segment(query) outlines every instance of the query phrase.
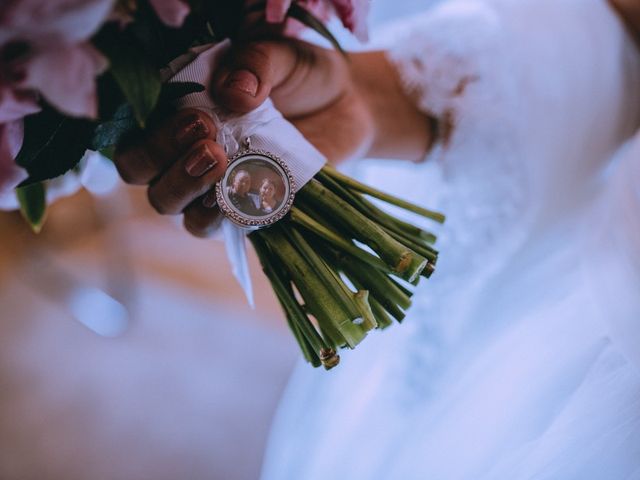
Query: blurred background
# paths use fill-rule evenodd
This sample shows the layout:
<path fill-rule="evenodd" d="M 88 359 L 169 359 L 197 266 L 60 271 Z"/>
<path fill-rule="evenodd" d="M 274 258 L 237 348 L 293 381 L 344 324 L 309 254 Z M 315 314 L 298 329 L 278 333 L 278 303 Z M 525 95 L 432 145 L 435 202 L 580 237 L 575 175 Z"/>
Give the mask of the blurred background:
<path fill-rule="evenodd" d="M 93 185 L 94 195 L 83 189 L 53 204 L 42 234 L 34 235 L 17 213 L 0 212 L 0 480 L 94 480 L 257 479 L 271 419 L 291 369 L 298 358 L 297 346 L 290 336 L 270 288 L 252 255 L 251 264 L 257 309 L 251 310 L 232 275 L 219 240 L 197 240 L 183 231 L 179 221 L 159 216 L 148 206 L 144 189 L 128 187 L 114 180 L 111 185 Z M 374 39 L 381 23 L 426 8 L 432 0 L 373 0 L 371 22 Z M 358 45 L 335 25 L 331 26 L 347 47 L 355 49 Z"/>

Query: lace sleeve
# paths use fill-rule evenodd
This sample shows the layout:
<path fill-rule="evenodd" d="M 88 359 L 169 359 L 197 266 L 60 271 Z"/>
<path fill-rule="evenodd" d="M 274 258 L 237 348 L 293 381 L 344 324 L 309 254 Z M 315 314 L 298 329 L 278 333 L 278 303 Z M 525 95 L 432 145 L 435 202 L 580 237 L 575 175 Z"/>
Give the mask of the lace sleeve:
<path fill-rule="evenodd" d="M 441 277 L 451 276 L 459 284 L 464 276 L 473 280 L 475 274 L 488 276 L 499 269 L 529 239 L 542 236 L 555 227 L 556 243 L 571 238 L 571 224 L 584 217 L 606 184 L 610 193 L 602 210 L 588 225 L 582 238 L 595 238 L 594 231 L 600 231 L 602 243 L 585 251 L 611 254 L 596 276 L 605 281 L 593 286 L 594 297 L 613 313 L 616 296 L 630 285 L 638 286 L 638 224 L 629 210 L 631 192 L 638 192 L 629 185 L 631 170 L 622 170 L 614 152 L 638 129 L 640 115 L 640 55 L 617 15 L 605 0 L 453 0 L 405 23 L 401 34 L 395 33 L 388 58 L 396 65 L 406 89 L 416 100 L 419 108 L 437 118 L 442 126 L 439 146 L 428 156 L 440 166 L 449 189 L 440 209 L 449 215 L 441 245 L 447 269 L 441 268 Z M 637 306 L 633 316 L 608 315 L 612 339 L 631 348 L 638 337 Z M 585 255 L 585 268 L 593 275 L 592 259 Z M 620 262 L 620 251 L 635 257 Z M 601 293 L 614 287 L 610 297 Z M 626 187 L 612 183 L 617 177 Z M 631 319 L 623 325 L 619 319 Z"/>
<path fill-rule="evenodd" d="M 449 217 L 441 240 L 450 249 L 460 253 L 460 269 L 470 269 L 469 258 L 482 258 L 484 253 L 473 256 L 467 255 L 469 249 L 477 249 L 479 245 L 496 245 L 508 236 L 505 226 L 515 226 L 514 217 L 523 215 L 528 196 L 526 165 L 522 155 L 523 122 L 517 120 L 521 112 L 517 78 L 509 74 L 512 53 L 507 42 L 503 20 L 496 9 L 486 2 L 451 1 L 412 19 L 402 21 L 402 31 L 389 33 L 393 37 L 393 47 L 388 50 L 388 57 L 396 65 L 407 92 L 417 101 L 419 108 L 438 120 L 439 140 L 428 158 L 440 164 L 446 186 L 442 207 Z"/>
<path fill-rule="evenodd" d="M 440 163 L 445 178 L 455 192 L 454 210 L 464 208 L 459 215 L 479 227 L 484 240 L 497 242 L 500 228 L 522 228 L 528 217 L 565 215 L 587 195 L 591 180 L 609 161 L 613 153 L 637 126 L 640 102 L 637 53 L 621 22 L 605 0 L 452 0 L 402 24 L 403 32 L 395 37 L 388 56 L 397 67 L 407 91 L 416 98 L 419 108 L 438 119 L 440 126 L 439 146 L 428 156 Z"/>

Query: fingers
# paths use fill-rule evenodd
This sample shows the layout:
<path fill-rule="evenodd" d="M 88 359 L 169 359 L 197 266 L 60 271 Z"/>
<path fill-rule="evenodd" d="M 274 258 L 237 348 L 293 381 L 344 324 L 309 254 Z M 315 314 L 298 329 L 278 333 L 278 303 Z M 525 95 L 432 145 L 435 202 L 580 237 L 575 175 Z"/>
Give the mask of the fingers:
<path fill-rule="evenodd" d="M 265 15 L 266 13 L 266 21 L 270 23 L 280 23 L 285 20 L 285 16 L 291 4 L 291 0 L 267 0 Z"/>
<path fill-rule="evenodd" d="M 151 132 L 146 132 L 143 137 L 131 139 L 118 147 L 114 157 L 114 162 L 121 176 L 126 183 L 141 185 L 148 184 L 172 164 L 178 158 L 188 151 L 193 143 L 202 139 L 215 139 L 217 131 L 214 123 L 210 116 L 203 112 L 195 109 L 185 109 L 178 112 Z"/>
<path fill-rule="evenodd" d="M 215 102 L 232 111 L 239 113 L 246 113 L 258 107 L 270 96 L 279 110 L 287 117 L 307 115 L 325 107 L 339 97 L 348 83 L 349 75 L 348 65 L 345 60 L 339 53 L 296 40 L 295 39 L 256 41 L 237 46 L 231 50 L 222 65 L 214 74 L 211 87 Z"/>
<path fill-rule="evenodd" d="M 148 188 L 148 194 L 149 202 L 158 213 L 165 215 L 175 215 L 180 213 L 190 204 L 210 190 L 217 180 L 223 175 L 227 165 L 227 158 L 221 146 L 209 139 L 204 139 L 196 142 L 191 149 L 176 162 Z"/>
<path fill-rule="evenodd" d="M 207 194 L 203 199 L 197 199 L 188 206 L 184 211 L 184 226 L 187 231 L 193 235 L 200 238 L 205 238 L 211 236 L 219 227 L 222 220 L 222 215 L 217 207 L 211 206 L 214 198 L 212 191 L 211 194 Z"/>
<path fill-rule="evenodd" d="M 279 82 L 291 67 L 294 59 L 288 57 L 284 48 L 275 42 L 254 42 L 232 50 L 227 57 L 227 61 L 215 73 L 212 82 L 212 89 L 216 101 L 230 110 L 239 113 L 246 113 L 260 106 L 271 92 L 272 87 Z"/>

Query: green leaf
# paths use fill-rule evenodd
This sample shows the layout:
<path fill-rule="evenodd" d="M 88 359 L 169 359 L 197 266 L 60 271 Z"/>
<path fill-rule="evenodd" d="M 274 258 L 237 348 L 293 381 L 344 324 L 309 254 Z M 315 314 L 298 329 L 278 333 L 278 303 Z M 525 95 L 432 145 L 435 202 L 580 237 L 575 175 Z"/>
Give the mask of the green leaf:
<path fill-rule="evenodd" d="M 27 116 L 24 121 L 24 139 L 22 147 L 16 159 L 16 163 L 27 170 L 29 178 L 22 182 L 21 186 L 27 185 L 60 176 L 76 166 L 84 154 L 96 125 L 87 120 L 66 117 L 45 104 L 39 114 Z"/>
<path fill-rule="evenodd" d="M 30 225 L 34 233 L 38 234 L 41 230 L 46 216 L 46 189 L 44 183 L 40 182 L 16 188 L 16 195 L 20 206 L 20 210 L 23 217 Z"/>
<path fill-rule="evenodd" d="M 127 104 L 122 104 L 117 109 L 112 119 L 97 126 L 94 133 L 91 143 L 91 149 L 96 151 L 105 149 L 119 143 L 126 134 L 139 129 L 138 123 L 136 119 L 131 105 Z"/>
<path fill-rule="evenodd" d="M 114 28 L 106 28 L 95 40 L 95 44 L 108 59 L 110 64 L 109 72 L 114 78 L 133 109 L 137 122 L 143 127 L 148 117 L 156 105 L 161 91 L 161 82 L 159 72 L 138 44 L 133 36 Z"/>
<path fill-rule="evenodd" d="M 129 103 L 123 103 L 115 111 L 111 120 L 101 123 L 95 130 L 91 145 L 91 150 L 101 151 L 118 144 L 127 136 L 135 132 L 140 130 L 133 108 Z M 173 102 L 183 96 L 191 93 L 203 91 L 204 87 L 198 83 L 190 82 L 176 82 L 164 84 L 155 109 L 150 115 L 147 123 L 152 123 L 152 120 L 161 121 L 168 112 Z"/>
<path fill-rule="evenodd" d="M 99 150 L 99 153 L 110 160 L 113 160 L 115 153 L 115 146 L 110 146 Z"/>

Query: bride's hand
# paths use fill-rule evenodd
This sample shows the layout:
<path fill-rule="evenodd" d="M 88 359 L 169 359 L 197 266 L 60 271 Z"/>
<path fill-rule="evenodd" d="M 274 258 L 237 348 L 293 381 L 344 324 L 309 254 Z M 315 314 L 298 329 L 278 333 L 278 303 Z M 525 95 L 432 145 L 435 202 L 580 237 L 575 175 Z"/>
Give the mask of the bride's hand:
<path fill-rule="evenodd" d="M 340 53 L 294 40 L 249 42 L 233 49 L 227 59 L 214 75 L 211 88 L 216 103 L 232 111 L 243 113 L 253 110 L 270 96 L 278 109 L 332 162 L 369 155 L 391 158 L 419 159 L 425 154 L 432 140 L 430 122 L 405 95 L 400 87 L 397 74 L 382 52 L 368 52 L 349 55 L 348 61 Z M 161 214 L 184 214 L 185 227 L 196 236 L 207 236 L 215 229 L 220 218 L 212 197 L 203 196 L 225 171 L 226 159 L 220 146 L 215 143 L 215 128 L 210 118 L 202 112 L 186 110 L 180 112 L 137 143 L 119 146 L 114 160 L 124 180 L 134 184 L 149 184 L 148 194 L 151 205 Z"/>
<path fill-rule="evenodd" d="M 211 90 L 215 102 L 233 112 L 246 113 L 256 108 L 270 97 L 279 111 L 300 130 L 302 134 L 331 161 L 335 162 L 364 155 L 371 145 L 374 135 L 374 123 L 361 91 L 356 86 L 347 61 L 340 53 L 295 40 L 284 39 L 247 43 L 231 50 L 227 56 L 228 60 L 214 75 Z"/>
<path fill-rule="evenodd" d="M 193 109 L 183 109 L 157 127 L 150 130 L 144 137 L 119 145 L 114 156 L 114 162 L 121 176 L 126 183 L 137 185 L 148 185 L 148 199 L 153 208 L 159 213 L 165 215 L 177 215 L 183 212 L 185 228 L 196 236 L 204 237 L 213 232 L 220 220 L 213 195 L 208 195 L 212 186 L 224 173 L 227 163 L 227 158 L 222 147 L 215 142 L 216 128 L 210 116 L 201 111 Z"/>
<path fill-rule="evenodd" d="M 398 74 L 382 51 L 351 53 L 346 58 L 338 52 L 291 39 L 247 43 L 233 50 L 228 55 L 229 60 L 215 73 L 211 88 L 216 102 L 232 111 L 243 113 L 253 110 L 269 97 L 288 120 L 333 163 L 352 158 L 368 156 L 417 160 L 423 158 L 431 142 L 431 122 L 419 111 L 400 86 Z"/>

